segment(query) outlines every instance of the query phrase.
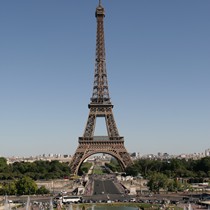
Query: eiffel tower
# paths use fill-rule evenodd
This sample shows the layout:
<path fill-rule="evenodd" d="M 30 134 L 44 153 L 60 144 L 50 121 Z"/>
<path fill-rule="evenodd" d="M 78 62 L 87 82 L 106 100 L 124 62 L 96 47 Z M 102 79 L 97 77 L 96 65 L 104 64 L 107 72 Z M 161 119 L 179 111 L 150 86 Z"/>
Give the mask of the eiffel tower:
<path fill-rule="evenodd" d="M 90 156 L 94 154 L 101 153 L 105 153 L 110 155 L 116 158 L 120 165 L 123 170 L 132 163 L 131 159 L 124 145 L 124 137 L 120 136 L 115 122 L 112 110 L 113 106 L 111 102 L 109 94 L 106 68 L 105 51 L 104 32 L 104 28 L 103 23 L 105 15 L 105 11 L 99 0 L 99 4 L 96 9 L 95 16 L 97 20 L 97 27 L 96 48 L 95 71 L 94 77 L 93 92 L 90 104 L 88 106 L 89 110 L 89 114 L 86 126 L 82 137 L 79 137 L 79 144 L 73 157 L 70 165 L 72 174 L 77 174 L 80 167 L 84 160 Z M 96 122 L 97 117 L 101 117 L 105 118 L 106 125 L 107 131 L 108 136 L 94 136 L 94 133 Z"/>

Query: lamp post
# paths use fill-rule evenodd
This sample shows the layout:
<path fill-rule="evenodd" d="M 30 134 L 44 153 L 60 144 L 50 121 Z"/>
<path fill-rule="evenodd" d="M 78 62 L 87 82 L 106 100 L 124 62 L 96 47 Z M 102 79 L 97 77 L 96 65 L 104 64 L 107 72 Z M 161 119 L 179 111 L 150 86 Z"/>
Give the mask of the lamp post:
<path fill-rule="evenodd" d="M 141 189 L 142 184 L 141 179 L 142 181 L 142 177 L 140 177 L 140 194 L 142 194 L 142 187 Z"/>
<path fill-rule="evenodd" d="M 143 177 L 142 177 L 140 173 L 138 173 L 137 177 L 139 180 L 139 184 L 140 192 L 140 196 L 142 194 L 141 181 Z"/>

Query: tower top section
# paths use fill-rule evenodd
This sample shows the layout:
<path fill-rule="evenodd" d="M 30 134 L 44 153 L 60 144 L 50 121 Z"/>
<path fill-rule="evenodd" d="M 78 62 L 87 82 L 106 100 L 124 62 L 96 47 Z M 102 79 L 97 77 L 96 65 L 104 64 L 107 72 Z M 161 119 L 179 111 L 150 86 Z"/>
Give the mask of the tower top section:
<path fill-rule="evenodd" d="M 99 0 L 99 4 L 97 8 L 96 9 L 95 15 L 96 17 L 101 16 L 105 17 L 105 11 L 101 3 L 101 0 Z"/>
<path fill-rule="evenodd" d="M 110 97 L 109 96 L 108 83 L 106 67 L 105 49 L 104 30 L 104 23 L 103 23 L 105 15 L 105 11 L 101 4 L 101 1 L 99 1 L 99 4 L 96 8 L 95 16 L 97 21 L 97 25 L 96 44 L 96 51 L 95 66 L 94 83 L 93 88 L 93 92 L 90 105 L 99 105 L 97 104 L 104 105 L 111 105 Z"/>

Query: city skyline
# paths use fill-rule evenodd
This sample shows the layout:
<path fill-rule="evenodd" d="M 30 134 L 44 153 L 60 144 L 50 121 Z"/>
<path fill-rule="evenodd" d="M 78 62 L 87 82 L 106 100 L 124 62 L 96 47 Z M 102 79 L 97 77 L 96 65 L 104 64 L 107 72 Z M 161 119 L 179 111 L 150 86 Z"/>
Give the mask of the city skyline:
<path fill-rule="evenodd" d="M 106 15 L 104 20 L 106 57 L 107 70 L 111 100 L 114 106 L 113 111 L 120 135 L 125 137 L 125 148 L 131 153 L 137 151 L 143 154 L 166 152 L 173 154 L 201 152 L 210 147 L 210 81 L 210 31 L 209 26 L 210 16 L 209 12 L 210 2 L 206 0 L 200 2 L 193 0 L 168 2 L 163 0 L 157 2 L 132 0 L 132 4 L 127 0 L 119 1 L 103 0 L 101 4 L 105 7 Z M 89 111 L 87 106 L 90 101 L 93 83 L 96 38 L 96 21 L 94 14 L 99 0 L 88 2 L 80 0 L 64 1 L 60 2 L 51 0 L 31 2 L 24 0 L 20 2 L 0 1 L 2 32 L 0 36 L 1 40 L 0 60 L 0 95 L 1 99 L 0 122 L 1 156 L 27 156 L 48 153 L 73 154 L 78 144 L 78 137 L 82 135 Z M 104 132 L 103 122 L 98 122 L 97 131 L 99 135 Z"/>

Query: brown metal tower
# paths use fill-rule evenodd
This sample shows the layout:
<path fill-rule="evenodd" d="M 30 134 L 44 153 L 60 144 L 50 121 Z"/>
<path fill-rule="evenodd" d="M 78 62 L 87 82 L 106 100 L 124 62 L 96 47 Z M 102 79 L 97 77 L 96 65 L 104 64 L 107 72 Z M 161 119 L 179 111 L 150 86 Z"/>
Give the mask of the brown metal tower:
<path fill-rule="evenodd" d="M 84 132 L 83 137 L 79 137 L 79 144 L 73 157 L 71 164 L 71 173 L 77 174 L 80 166 L 85 159 L 94 154 L 99 153 L 104 153 L 109 154 L 117 159 L 123 170 L 132 163 L 129 155 L 124 145 L 124 138 L 120 136 L 115 122 L 112 110 L 113 106 L 110 99 L 109 95 L 107 75 L 106 68 L 105 53 L 104 30 L 103 22 L 105 15 L 104 9 L 101 4 L 101 1 L 99 1 L 99 5 L 96 9 L 95 16 L 97 20 L 97 28 L 96 49 L 95 70 L 94 79 L 93 92 L 90 104 L 88 106 L 90 110 L 86 126 Z M 96 117 L 103 117 L 105 118 L 108 136 L 94 136 L 94 132 L 96 123 Z"/>

